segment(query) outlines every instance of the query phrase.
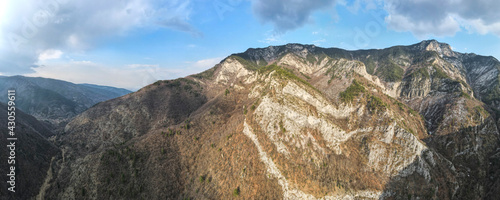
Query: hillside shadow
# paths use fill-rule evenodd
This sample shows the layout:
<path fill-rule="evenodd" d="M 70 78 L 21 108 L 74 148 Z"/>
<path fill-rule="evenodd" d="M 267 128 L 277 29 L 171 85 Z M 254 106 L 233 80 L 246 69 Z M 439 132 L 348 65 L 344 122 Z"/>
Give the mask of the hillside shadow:
<path fill-rule="evenodd" d="M 0 183 L 0 199 L 27 199 L 34 198 L 38 193 L 43 184 L 53 157 L 60 154 L 60 150 L 46 139 L 43 135 L 51 135 L 50 130 L 46 129 L 43 125 L 33 117 L 26 114 L 19 110 L 16 110 L 15 136 L 18 140 L 10 141 L 6 138 L 11 138 L 8 133 L 7 112 L 7 105 L 0 103 L 0 115 L 5 117 L 0 118 L 0 128 L 2 132 L 0 135 L 0 144 L 4 148 L 0 152 L 0 157 L 2 160 L 0 163 L 0 173 L 2 176 Z M 8 190 L 10 177 L 15 178 L 15 193 Z M 15 166 L 15 176 L 6 176 L 11 173 L 10 168 Z M 15 143 L 12 152 L 7 145 L 11 145 L 11 142 Z M 9 159 L 15 161 L 15 163 L 9 163 Z"/>
<path fill-rule="evenodd" d="M 453 171 L 447 162 L 440 158 L 436 159 L 436 153 L 429 149 L 421 151 L 421 156 L 417 157 L 412 163 L 407 166 L 396 175 L 391 178 L 384 187 L 384 190 L 379 199 L 453 199 L 454 195 L 454 188 L 456 188 L 456 172 Z"/>
<path fill-rule="evenodd" d="M 407 166 L 396 175 L 391 178 L 384 187 L 383 193 L 379 199 L 488 199 L 497 199 L 495 187 L 499 179 L 500 175 L 497 171 L 500 167 L 500 156 L 494 157 L 496 149 L 499 145 L 498 135 L 491 132 L 492 130 L 496 131 L 496 127 L 493 121 L 490 120 L 478 126 L 462 128 L 455 132 L 444 135 L 435 135 L 423 140 L 429 148 L 421 152 L 421 156 L 418 156 L 411 164 Z"/>

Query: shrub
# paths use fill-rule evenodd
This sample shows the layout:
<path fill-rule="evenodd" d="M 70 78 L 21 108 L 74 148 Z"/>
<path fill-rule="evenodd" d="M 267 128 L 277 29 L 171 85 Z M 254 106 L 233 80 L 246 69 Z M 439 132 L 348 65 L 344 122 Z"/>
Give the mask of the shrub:
<path fill-rule="evenodd" d="M 254 71 L 258 69 L 259 67 L 260 66 L 255 63 L 251 61 L 247 60 L 242 57 L 235 55 L 231 55 L 230 57 L 235 59 L 243 65 L 246 69 Z M 267 63 L 268 62 L 264 63 L 267 64 Z"/>
<path fill-rule="evenodd" d="M 300 72 L 302 76 L 303 76 L 307 79 L 311 79 L 312 78 L 307 75 L 301 72 Z"/>
<path fill-rule="evenodd" d="M 367 106 L 368 110 L 370 110 L 371 112 L 384 111 L 387 105 L 379 98 L 375 96 L 371 96 Z"/>
<path fill-rule="evenodd" d="M 350 102 L 355 99 L 354 98 L 359 96 L 360 94 L 365 92 L 365 88 L 358 82 L 359 81 L 353 80 L 352 84 L 344 91 L 340 93 L 340 97 L 342 102 Z"/>
<path fill-rule="evenodd" d="M 460 94 L 460 97 L 464 97 L 468 99 L 471 99 L 471 96 L 467 93 L 462 91 Z"/>
<path fill-rule="evenodd" d="M 194 88 L 190 85 L 185 85 L 184 84 L 183 89 L 187 91 L 191 91 L 192 88 Z"/>
<path fill-rule="evenodd" d="M 430 77 L 429 73 L 425 67 L 421 67 L 421 68 L 415 70 L 409 75 L 412 77 L 418 78 L 417 77 L 428 79 Z"/>
<path fill-rule="evenodd" d="M 187 130 L 190 129 L 191 125 L 188 123 L 190 122 L 186 123 L 183 127 L 185 127 L 183 128 Z"/>
<path fill-rule="evenodd" d="M 394 100 L 394 102 L 398 107 L 400 110 L 404 111 L 405 109 L 404 110 L 405 106 L 403 103 L 402 103 L 396 100 Z"/>
<path fill-rule="evenodd" d="M 205 71 L 198 74 L 192 75 L 190 76 L 200 79 L 207 79 L 211 80 L 211 78 L 212 78 L 215 71 L 216 71 L 217 67 L 215 67 L 217 66 L 213 67 Z"/>
<path fill-rule="evenodd" d="M 240 195 L 240 191 L 239 186 L 238 188 L 234 189 L 233 194 L 233 196 L 239 196 Z"/>
<path fill-rule="evenodd" d="M 377 75 L 381 76 L 385 81 L 389 82 L 393 82 L 400 81 L 402 78 L 404 74 L 404 70 L 399 66 L 392 61 L 393 60 L 388 59 L 381 62 L 378 69 L 377 70 Z"/>
<path fill-rule="evenodd" d="M 437 67 L 435 66 L 433 66 L 433 67 L 435 71 L 433 74 L 433 77 L 437 79 L 450 79 L 450 78 L 447 74 Z"/>
<path fill-rule="evenodd" d="M 286 129 L 284 127 L 283 122 L 284 121 L 280 120 L 279 125 L 282 132 L 286 132 Z"/>
<path fill-rule="evenodd" d="M 315 58 L 317 57 L 315 57 L 311 54 L 307 54 L 306 59 L 306 61 L 312 64 L 316 63 L 318 60 Z"/>
<path fill-rule="evenodd" d="M 367 73 L 372 74 L 373 76 L 376 66 L 376 65 L 372 58 L 368 58 L 364 63 L 366 68 Z"/>
<path fill-rule="evenodd" d="M 227 88 L 225 91 L 225 96 L 227 96 L 230 92 Z"/>
<path fill-rule="evenodd" d="M 176 88 L 181 86 L 181 82 L 178 78 L 177 80 L 169 81 L 168 81 L 166 86 L 172 88 Z"/>
<path fill-rule="evenodd" d="M 298 81 L 298 82 L 302 83 L 311 88 L 321 93 L 318 89 L 313 86 L 308 82 L 295 75 L 290 69 L 284 68 L 274 64 L 263 67 L 262 67 L 257 71 L 260 73 L 270 72 L 275 71 L 275 75 L 281 78 Z"/>
<path fill-rule="evenodd" d="M 125 175 L 126 174 L 122 173 L 120 178 L 122 183 L 125 183 L 126 181 Z"/>

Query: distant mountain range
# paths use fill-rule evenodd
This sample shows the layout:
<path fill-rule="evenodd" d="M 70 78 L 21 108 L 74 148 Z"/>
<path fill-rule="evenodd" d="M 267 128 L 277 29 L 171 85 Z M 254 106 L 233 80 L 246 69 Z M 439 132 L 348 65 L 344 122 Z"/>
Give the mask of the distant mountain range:
<path fill-rule="evenodd" d="M 6 95 L 8 90 L 14 88 L 17 94 L 17 107 L 23 111 L 35 117 L 39 120 L 47 122 L 57 127 L 63 126 L 73 117 L 89 108 L 97 103 L 124 95 L 132 92 L 125 89 L 87 84 L 74 84 L 69 82 L 58 80 L 45 78 L 16 76 L 7 77 L 2 75 L 0 78 L 0 92 Z M 0 98 L 0 102 L 6 103 L 9 100 L 6 98 Z"/>
<path fill-rule="evenodd" d="M 36 176 L 36 184 L 26 190 L 29 196 L 44 199 L 465 199 L 497 199 L 500 192 L 500 63 L 496 58 L 452 51 L 450 45 L 433 40 L 427 40 L 413 45 L 392 47 L 384 49 L 351 51 L 335 48 L 323 48 L 312 45 L 292 44 L 254 49 L 230 55 L 212 68 L 201 73 L 174 80 L 159 81 L 130 94 L 102 102 L 90 107 L 92 103 L 76 103 L 78 99 L 91 95 L 71 87 L 79 93 L 65 93 L 50 87 L 34 87 L 32 83 L 18 89 L 19 99 L 26 93 L 27 111 L 35 110 L 34 115 L 53 122 L 84 111 L 73 118 L 60 133 L 49 139 L 57 150 L 40 151 L 42 159 L 25 158 L 27 163 L 39 163 L 46 175 Z M 36 104 L 49 110 L 37 110 Z M 35 98 L 45 99 L 40 104 Z M 47 157 L 52 157 L 47 165 Z"/>

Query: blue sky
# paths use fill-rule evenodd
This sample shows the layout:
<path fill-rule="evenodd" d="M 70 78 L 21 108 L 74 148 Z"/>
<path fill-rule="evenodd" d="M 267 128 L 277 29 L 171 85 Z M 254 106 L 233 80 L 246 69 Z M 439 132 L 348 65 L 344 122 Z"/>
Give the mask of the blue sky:
<path fill-rule="evenodd" d="M 213 66 L 226 56 L 252 48 L 291 43 L 313 44 L 323 47 L 335 47 L 353 50 L 357 49 L 384 48 L 396 45 L 409 45 L 425 39 L 433 39 L 450 44 L 455 51 L 500 57 L 500 12 L 496 12 L 500 5 L 500 1 L 488 0 L 475 1 L 467 0 L 410 0 L 406 1 L 394 0 L 216 0 L 167 0 L 111 0 L 107 1 L 93 0 L 82 1 L 54 0 L 43 1 L 29 0 L 22 1 L 0 0 L 0 74 L 5 75 L 17 75 L 38 76 L 60 79 L 78 83 L 89 83 L 114 86 L 135 90 L 157 80 L 177 78 L 200 72 Z"/>

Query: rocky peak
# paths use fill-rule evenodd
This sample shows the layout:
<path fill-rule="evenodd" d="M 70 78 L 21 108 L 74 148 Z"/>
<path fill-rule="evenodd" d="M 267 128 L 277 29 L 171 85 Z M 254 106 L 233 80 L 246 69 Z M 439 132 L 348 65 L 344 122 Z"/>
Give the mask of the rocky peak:
<path fill-rule="evenodd" d="M 294 43 L 290 43 L 285 45 L 287 51 L 292 52 L 301 52 L 305 50 L 310 51 L 308 52 L 313 52 L 315 48 L 315 45 L 305 45 Z"/>
<path fill-rule="evenodd" d="M 278 57 L 287 53 L 294 53 L 302 57 L 306 57 L 309 52 L 314 52 L 316 47 L 317 46 L 311 45 L 305 45 L 293 43 L 289 43 L 289 44 L 277 46 L 270 46 L 263 48 L 250 48 L 244 52 L 236 55 L 241 57 L 255 62 L 260 60 L 264 60 L 267 62 L 271 62 L 277 59 Z"/>
<path fill-rule="evenodd" d="M 441 43 L 435 40 L 425 40 L 417 44 L 419 50 L 431 51 L 435 51 L 442 57 L 444 56 L 449 57 L 453 57 L 455 56 L 455 52 L 454 52 L 449 44 L 445 43 Z"/>

